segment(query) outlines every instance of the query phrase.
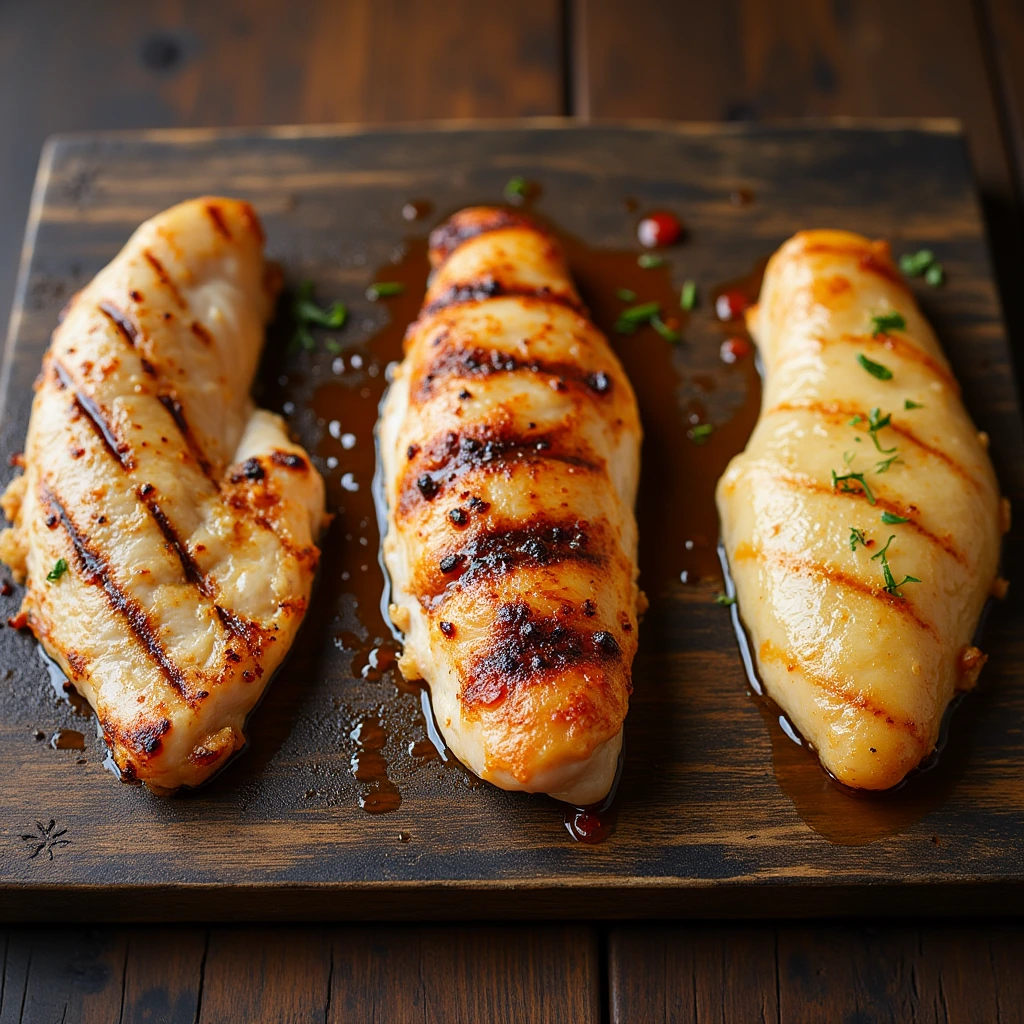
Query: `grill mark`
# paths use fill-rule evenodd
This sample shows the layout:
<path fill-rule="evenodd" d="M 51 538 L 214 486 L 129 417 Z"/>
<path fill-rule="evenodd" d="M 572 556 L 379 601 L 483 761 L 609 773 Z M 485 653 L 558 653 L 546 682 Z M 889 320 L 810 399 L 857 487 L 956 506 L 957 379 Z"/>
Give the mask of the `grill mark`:
<path fill-rule="evenodd" d="M 772 562 L 793 572 L 819 577 L 831 583 L 880 600 L 914 622 L 924 631 L 939 639 L 935 626 L 921 616 L 906 598 L 899 598 L 886 592 L 883 588 L 866 583 L 858 578 L 814 560 L 796 557 L 783 552 L 768 552 L 749 544 L 739 544 L 731 555 L 736 560 L 756 560 L 764 562 Z"/>
<path fill-rule="evenodd" d="M 538 616 L 523 601 L 505 603 L 499 608 L 494 625 L 481 653 L 472 659 L 462 674 L 459 701 L 468 708 L 492 707 L 505 699 L 511 689 L 539 682 L 553 674 L 588 665 L 600 666 L 613 662 L 621 663 L 621 649 L 612 635 L 603 630 L 590 633 L 567 626 L 553 616 Z"/>
<path fill-rule="evenodd" d="M 185 309 L 186 305 L 180 292 L 172 279 L 160 260 L 147 249 L 143 251 L 143 256 L 150 265 L 156 274 L 158 278 L 171 294 L 179 308 Z"/>
<path fill-rule="evenodd" d="M 432 231 L 429 238 L 429 249 L 432 266 L 438 267 L 449 258 L 456 249 L 469 240 L 484 234 L 511 227 L 522 227 L 541 233 L 539 228 L 525 216 L 503 208 L 490 208 L 477 212 L 473 217 L 457 214 Z"/>
<path fill-rule="evenodd" d="M 536 289 L 515 285 L 508 286 L 492 276 L 486 276 L 473 281 L 452 284 L 440 295 L 425 304 L 420 314 L 421 319 L 425 318 L 453 306 L 496 298 L 521 297 L 564 306 L 581 315 L 586 315 L 585 307 L 572 296 L 554 293 L 546 286 Z"/>
<path fill-rule="evenodd" d="M 421 603 L 428 610 L 437 609 L 456 591 L 464 592 L 523 568 L 544 567 L 572 562 L 598 566 L 607 563 L 607 556 L 599 549 L 604 545 L 592 543 L 594 532 L 587 522 L 577 520 L 561 523 L 537 522 L 518 528 L 487 527 L 466 544 L 441 558 L 433 557 L 429 569 L 418 571 L 422 585 L 414 587 Z M 599 526 L 596 533 L 603 541 L 605 531 Z"/>
<path fill-rule="evenodd" d="M 175 552 L 181 564 L 185 579 L 205 597 L 214 601 L 219 595 L 220 589 L 216 582 L 203 572 L 157 500 L 155 489 L 147 484 L 137 489 L 136 494 L 160 529 L 165 539 Z M 225 628 L 243 642 L 255 659 L 262 654 L 262 631 L 257 624 L 214 603 L 214 609 Z M 262 674 L 262 668 L 256 665 L 257 674 Z"/>
<path fill-rule="evenodd" d="M 211 334 L 202 324 L 197 321 L 193 321 L 190 326 L 191 332 L 199 339 L 201 343 L 208 347 L 212 346 L 214 340 Z"/>
<path fill-rule="evenodd" d="M 960 395 L 960 385 L 949 369 L 925 351 L 903 337 L 883 333 L 878 335 L 860 335 L 842 334 L 838 340 L 843 343 L 853 344 L 863 347 L 882 348 L 909 362 L 914 362 L 926 368 L 956 394 Z"/>
<path fill-rule="evenodd" d="M 59 382 L 63 389 L 71 390 L 77 407 L 86 417 L 108 451 L 127 472 L 135 469 L 135 462 L 131 446 L 125 441 L 119 439 L 103 408 L 90 395 L 78 389 L 72 376 L 58 359 L 53 358 L 53 366 Z"/>
<path fill-rule="evenodd" d="M 232 240 L 232 234 L 229 227 L 224 218 L 222 210 L 215 204 L 206 204 L 205 211 L 213 223 L 216 230 L 223 237 L 228 240 Z"/>
<path fill-rule="evenodd" d="M 886 255 L 881 255 L 873 246 L 854 243 L 846 244 L 826 243 L 817 243 L 805 244 L 800 251 L 808 255 L 835 255 L 856 257 L 861 270 L 877 275 L 898 286 L 904 291 L 912 294 L 912 290 L 888 256 L 888 246 L 885 246 Z"/>
<path fill-rule="evenodd" d="M 805 411 L 812 412 L 836 421 L 860 415 L 866 423 L 867 413 L 852 406 L 847 406 L 840 403 L 830 403 L 812 402 L 800 403 L 782 402 L 766 411 L 766 416 L 776 412 L 795 411 Z M 947 453 L 921 440 L 908 429 L 898 423 L 890 423 L 886 429 L 890 429 L 914 446 L 945 463 L 955 474 L 972 485 L 980 494 L 983 490 L 981 484 L 958 462 Z"/>
<path fill-rule="evenodd" d="M 455 432 L 450 432 L 424 446 L 415 458 L 406 464 L 399 491 L 398 515 L 403 516 L 423 501 L 432 501 L 468 472 L 478 468 L 494 473 L 513 464 L 532 462 L 559 462 L 592 473 L 597 472 L 602 466 L 580 454 L 559 450 L 555 445 L 559 438 L 557 433 L 526 438 L 496 431 L 485 426 L 480 437 L 468 433 L 461 437 Z"/>
<path fill-rule="evenodd" d="M 547 361 L 536 359 L 522 360 L 509 353 L 496 349 L 488 349 L 481 347 L 461 348 L 456 345 L 448 345 L 441 349 L 420 375 L 414 401 L 424 401 L 433 393 L 435 382 L 452 378 L 461 379 L 524 372 L 530 372 L 564 382 L 572 382 L 599 396 L 607 395 L 613 389 L 613 376 L 605 370 L 586 372 L 578 364 Z"/>
<path fill-rule="evenodd" d="M 805 678 L 819 688 L 840 700 L 848 706 L 862 709 L 877 717 L 884 715 L 887 723 L 910 735 L 920 743 L 924 743 L 925 739 L 916 723 L 912 720 L 898 717 L 884 705 L 862 692 L 854 689 L 833 677 L 813 672 L 770 641 L 766 641 L 761 644 L 759 651 L 759 658 L 762 662 L 773 661 L 789 667 L 794 665 Z"/>
<path fill-rule="evenodd" d="M 241 218 L 248 229 L 252 232 L 262 246 L 265 239 L 265 235 L 259 218 L 251 204 L 246 201 L 238 205 Z"/>
<path fill-rule="evenodd" d="M 41 498 L 58 516 L 71 542 L 83 574 L 103 588 L 112 609 L 121 616 L 151 659 L 161 670 L 168 682 L 191 707 L 196 703 L 189 691 L 188 681 L 179 666 L 172 660 L 159 638 L 147 614 L 133 597 L 128 594 L 115 582 L 109 566 L 102 555 L 93 550 L 87 537 L 79 530 L 58 496 L 50 488 L 42 487 Z"/>
<path fill-rule="evenodd" d="M 128 344 L 135 348 L 139 332 L 137 327 L 128 314 L 117 307 L 113 302 L 103 301 L 98 304 L 98 309 L 114 324 Z"/>
<path fill-rule="evenodd" d="M 158 399 L 173 419 L 188 449 L 195 459 L 204 475 L 219 489 L 219 482 L 216 478 L 212 467 L 195 437 L 184 415 L 183 407 L 175 394 L 171 393 L 159 394 Z"/>
<path fill-rule="evenodd" d="M 873 490 L 876 501 L 874 507 L 880 511 L 886 511 L 907 519 L 905 525 L 944 551 L 965 568 L 969 568 L 967 557 L 947 538 L 940 537 L 915 521 L 912 516 L 917 510 L 916 506 L 902 504 L 883 497 Z M 796 490 L 803 490 L 821 494 L 836 495 L 855 500 L 861 499 L 861 492 L 857 491 L 846 492 L 807 477 L 781 473 L 772 474 L 765 471 L 760 475 Z"/>

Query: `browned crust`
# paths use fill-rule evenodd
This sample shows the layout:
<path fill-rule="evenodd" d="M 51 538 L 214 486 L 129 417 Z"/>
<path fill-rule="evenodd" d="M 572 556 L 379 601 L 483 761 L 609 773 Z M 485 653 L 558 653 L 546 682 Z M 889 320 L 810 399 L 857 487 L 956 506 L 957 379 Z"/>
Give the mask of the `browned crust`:
<path fill-rule="evenodd" d="M 897 286 L 903 291 L 913 294 L 911 288 L 892 260 L 888 241 L 866 241 L 862 242 L 849 241 L 849 243 L 827 242 L 805 242 L 800 250 L 800 254 L 843 256 L 855 258 L 860 269 L 864 272 L 876 275 Z"/>
<path fill-rule="evenodd" d="M 484 208 L 480 207 L 462 211 L 452 216 L 431 232 L 429 240 L 429 254 L 432 265 L 436 268 L 446 261 L 454 251 L 467 241 L 487 233 L 512 227 L 523 227 L 542 233 L 538 226 L 529 218 L 522 214 L 500 207 Z"/>
<path fill-rule="evenodd" d="M 582 315 L 586 313 L 585 306 L 570 295 L 554 293 L 547 287 L 535 288 L 507 284 L 489 274 L 473 280 L 453 283 L 443 293 L 424 306 L 419 318 L 425 318 L 454 306 L 481 302 L 495 298 L 520 297 L 542 302 L 565 306 Z"/>

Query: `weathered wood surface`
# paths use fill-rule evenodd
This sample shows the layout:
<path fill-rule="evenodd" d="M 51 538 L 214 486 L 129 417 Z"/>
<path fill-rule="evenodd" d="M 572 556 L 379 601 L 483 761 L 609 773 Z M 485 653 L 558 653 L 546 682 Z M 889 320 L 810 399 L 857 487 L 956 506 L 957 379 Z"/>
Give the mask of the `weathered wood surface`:
<path fill-rule="evenodd" d="M 552 802 L 467 785 L 465 775 L 434 762 L 417 771 L 405 747 L 421 737 L 411 697 L 395 696 L 392 682 L 352 678 L 338 635 L 341 608 L 326 609 L 251 722 L 252 747 L 209 788 L 170 801 L 118 785 L 103 771 L 101 745 L 92 739 L 80 765 L 74 752 L 51 751 L 32 734 L 83 723 L 55 701 L 30 637 L 0 630 L 0 889 L 5 917 L 191 918 L 501 916 L 745 915 L 1020 910 L 1024 884 L 1019 837 L 1024 823 L 1020 604 L 1015 595 L 991 616 L 984 646 L 991 655 L 981 687 L 952 722 L 958 758 L 952 794 L 926 818 L 865 847 L 834 846 L 805 825 L 773 776 L 771 743 L 747 689 L 728 618 L 712 601 L 720 582 L 709 579 L 656 604 L 643 625 L 615 835 L 595 848 L 572 843 Z M 1023 491 L 1024 451 L 1013 383 L 979 215 L 960 139 L 949 130 L 847 130 L 820 128 L 569 129 L 546 127 L 434 132 L 293 131 L 244 137 L 197 133 L 62 140 L 49 151 L 32 225 L 33 256 L 21 283 L 0 449 L 4 457 L 22 446 L 33 378 L 58 310 L 70 293 L 113 255 L 137 221 L 187 195 L 217 190 L 253 200 L 265 220 L 271 252 L 293 280 L 311 276 L 324 294 L 349 300 L 361 322 L 360 293 L 408 230 L 399 213 L 405 199 L 427 197 L 440 212 L 477 200 L 497 200 L 509 175 L 520 172 L 543 185 L 538 209 L 593 245 L 629 247 L 634 224 L 622 200 L 679 207 L 691 227 L 690 241 L 672 258 L 676 278 L 695 276 L 703 288 L 744 273 L 795 229 L 814 224 L 852 228 L 935 249 L 948 271 L 948 286 L 922 296 L 963 384 L 968 407 L 990 435 L 1003 488 L 1013 499 Z M 349 766 L 351 713 L 391 701 L 396 710 L 391 759 L 405 800 L 398 812 L 372 817 L 360 810 Z M 683 377 L 717 366 L 717 342 L 697 331 L 676 357 Z M 30 858 L 38 842 L 22 839 L 53 820 L 68 844 Z M 292 423 L 308 445 L 322 435 L 323 425 L 299 410 Z M 728 192 L 740 186 L 754 189 L 755 203 L 734 207 Z M 331 355 L 321 352 L 302 372 L 330 374 Z M 16 594 L 0 599 L 4 615 L 17 608 Z M 1016 540 L 1008 551 L 1011 578 L 1017 563 Z M 724 389 L 723 408 L 743 400 Z"/>
<path fill-rule="evenodd" d="M 0 1024 L 132 1024 L 139 1021 L 160 1024 L 286 1024 L 417 1021 L 426 1024 L 489 1022 L 495 1024 L 596 1024 L 601 1019 L 597 932 L 583 927 L 483 927 L 468 925 L 459 928 L 187 927 L 122 926 L 117 928 L 33 927 L 0 930 Z"/>

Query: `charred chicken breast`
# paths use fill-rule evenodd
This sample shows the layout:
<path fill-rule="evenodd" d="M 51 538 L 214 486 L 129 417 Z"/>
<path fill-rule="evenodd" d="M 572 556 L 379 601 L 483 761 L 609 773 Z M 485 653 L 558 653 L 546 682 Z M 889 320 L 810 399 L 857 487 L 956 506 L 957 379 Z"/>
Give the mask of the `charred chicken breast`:
<path fill-rule="evenodd" d="M 261 226 L 248 203 L 207 197 L 178 205 L 142 225 L 115 259 L 71 301 L 44 357 L 26 441 L 23 473 L 8 486 L 2 505 L 13 526 L 0 536 L 0 554 L 26 588 L 21 616 L 94 710 L 122 777 L 141 779 L 157 791 L 198 784 L 218 769 L 243 743 L 243 722 L 288 650 L 305 610 L 318 557 L 315 541 L 324 513 L 323 483 L 303 450 L 289 440 L 280 418 L 254 407 L 249 395 L 277 286 L 263 259 Z"/>
<path fill-rule="evenodd" d="M 637 641 L 636 493 L 641 430 L 634 393 L 607 341 L 586 316 L 557 241 L 523 216 L 497 209 L 465 209 L 431 235 L 432 275 L 420 316 L 407 332 L 404 359 L 396 372 L 378 428 L 388 512 L 384 553 L 393 588 L 392 619 L 406 636 L 400 670 L 429 684 L 438 725 L 455 756 L 480 776 L 503 788 L 545 793 L 580 805 L 598 801 L 608 793 L 616 769 Z"/>
<path fill-rule="evenodd" d="M 996 580 L 1001 535 L 1009 521 L 985 443 L 963 407 L 956 381 L 933 333 L 883 243 L 839 231 L 807 231 L 792 238 L 770 259 L 758 304 L 749 312 L 749 324 L 762 356 L 765 380 L 761 417 L 745 451 L 733 460 L 717 487 L 722 534 L 744 622 L 764 685 L 838 780 L 854 788 L 885 789 L 898 783 L 934 749 L 945 709 L 956 693 L 973 687 L 985 658 L 972 644 L 980 615 Z"/>

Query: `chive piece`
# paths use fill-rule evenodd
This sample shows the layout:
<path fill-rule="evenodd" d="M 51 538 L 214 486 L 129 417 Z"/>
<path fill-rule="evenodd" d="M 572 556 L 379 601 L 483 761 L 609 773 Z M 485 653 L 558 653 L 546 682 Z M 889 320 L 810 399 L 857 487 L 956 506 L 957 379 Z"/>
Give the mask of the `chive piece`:
<path fill-rule="evenodd" d="M 697 299 L 697 289 L 696 282 L 692 279 L 687 279 L 683 284 L 680 295 L 680 307 L 686 311 L 691 311 L 695 308 Z"/>
<path fill-rule="evenodd" d="M 849 542 L 851 551 L 856 551 L 857 545 L 867 547 L 867 541 L 865 535 L 862 530 L 850 526 L 850 531 Z"/>
<path fill-rule="evenodd" d="M 298 323 L 291 344 L 292 349 L 299 348 L 309 351 L 315 348 L 315 339 L 307 326 L 303 323 Z"/>
<path fill-rule="evenodd" d="M 892 330 L 906 330 L 906 321 L 902 314 L 895 312 L 872 316 L 873 328 L 873 336 L 887 333 Z"/>
<path fill-rule="evenodd" d="M 67 561 L 62 557 L 55 562 L 53 567 L 47 574 L 46 578 L 48 582 L 57 582 L 69 569 Z"/>
<path fill-rule="evenodd" d="M 881 474 L 887 472 L 895 462 L 900 461 L 900 456 L 895 454 L 886 459 L 881 461 L 876 464 L 874 471 L 877 474 Z"/>
<path fill-rule="evenodd" d="M 881 513 L 881 520 L 884 524 L 893 525 L 906 523 L 910 520 L 908 518 L 897 515 L 886 510 Z"/>
<path fill-rule="evenodd" d="M 833 490 L 839 490 L 845 493 L 862 493 L 849 486 L 849 481 L 853 480 L 859 483 L 866 498 L 871 505 L 876 505 L 876 500 L 862 472 L 853 472 L 841 475 L 832 470 L 832 482 Z"/>
<path fill-rule="evenodd" d="M 719 593 L 715 599 L 716 603 L 720 606 L 727 607 L 734 605 L 736 602 L 736 597 L 724 594 L 725 593 Z"/>
<path fill-rule="evenodd" d="M 942 266 L 937 263 L 933 263 L 926 271 L 924 275 L 925 282 L 931 287 L 934 288 L 941 286 L 944 280 L 944 272 Z"/>
<path fill-rule="evenodd" d="M 402 294 L 405 289 L 405 285 L 399 282 L 387 281 L 379 281 L 370 285 L 366 292 L 366 297 L 371 301 L 375 301 L 380 298 L 396 296 Z"/>
<path fill-rule="evenodd" d="M 680 333 L 667 325 L 659 316 L 655 315 L 650 319 L 650 324 L 663 339 L 671 343 L 679 342 L 681 337 Z"/>
<path fill-rule="evenodd" d="M 887 367 L 868 358 L 862 352 L 857 355 L 857 362 L 868 372 L 873 376 L 880 380 L 888 380 L 892 379 L 893 375 L 892 371 Z"/>
<path fill-rule="evenodd" d="M 335 338 L 328 338 L 325 342 L 325 347 L 328 352 L 333 355 L 339 355 L 343 350 L 343 344 Z"/>
<path fill-rule="evenodd" d="M 934 255 L 929 249 L 923 249 L 915 253 L 908 253 L 901 256 L 899 262 L 900 269 L 905 275 L 915 277 L 924 274 L 934 262 Z"/>
<path fill-rule="evenodd" d="M 335 301 L 328 309 L 323 309 L 307 298 L 301 297 L 296 300 L 294 310 L 296 319 L 303 323 L 335 329 L 342 327 L 347 319 L 347 309 L 343 302 Z"/>
<path fill-rule="evenodd" d="M 654 269 L 663 266 L 666 262 L 663 257 L 653 253 L 641 253 L 637 260 L 638 265 L 643 269 Z"/>
<path fill-rule="evenodd" d="M 621 288 L 616 290 L 616 296 L 622 301 L 628 303 L 635 303 L 637 296 L 635 292 L 626 288 Z"/>
<path fill-rule="evenodd" d="M 521 201 L 529 196 L 529 185 L 525 177 L 521 176 L 515 176 L 508 181 L 504 187 L 504 195 L 510 202 Z"/>
<path fill-rule="evenodd" d="M 880 560 L 885 584 L 884 588 L 886 592 L 898 598 L 905 596 L 900 592 L 899 588 L 908 582 L 921 583 L 920 579 L 908 575 L 902 580 L 897 583 L 890 567 L 887 556 L 887 552 L 895 535 L 891 535 L 886 544 L 879 552 L 872 556 L 872 560 Z"/>
<path fill-rule="evenodd" d="M 714 429 L 713 425 L 709 423 L 695 425 L 687 431 L 687 436 L 694 444 L 702 444 L 707 442 L 711 435 Z"/>
<path fill-rule="evenodd" d="M 905 399 L 904 404 L 904 410 L 911 410 L 924 408 L 924 405 L 916 402 L 910 399 Z"/>
<path fill-rule="evenodd" d="M 621 312 L 614 328 L 617 333 L 633 334 L 638 326 L 647 323 L 660 314 L 661 307 L 659 302 L 653 301 L 646 303 L 629 307 Z"/>

